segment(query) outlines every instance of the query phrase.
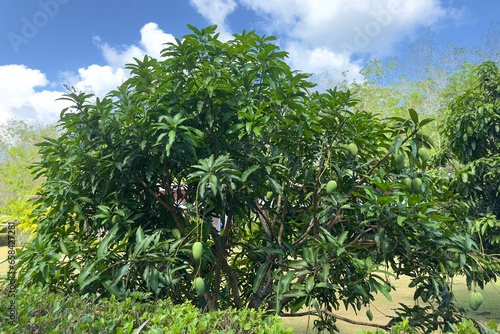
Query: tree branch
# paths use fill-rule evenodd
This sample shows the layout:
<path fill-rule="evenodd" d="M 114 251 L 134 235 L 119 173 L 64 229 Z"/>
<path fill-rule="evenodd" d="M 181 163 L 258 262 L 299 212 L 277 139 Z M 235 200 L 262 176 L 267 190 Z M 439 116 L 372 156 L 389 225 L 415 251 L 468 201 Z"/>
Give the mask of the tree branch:
<path fill-rule="evenodd" d="M 331 317 L 351 324 L 378 328 L 386 330 L 390 329 L 390 326 L 388 325 L 375 324 L 370 322 L 366 322 L 353 320 L 339 315 L 337 315 L 326 309 L 322 309 L 321 312 L 326 314 Z M 301 312 L 290 314 L 280 314 L 280 317 L 297 317 L 309 315 L 317 315 L 319 314 L 315 311 L 309 311 L 305 312 Z"/>
<path fill-rule="evenodd" d="M 185 233 L 185 231 L 177 213 L 177 210 L 175 206 L 171 204 L 166 202 L 154 191 L 144 182 L 144 180 L 137 178 L 137 179 L 150 194 L 163 206 L 172 214 L 176 227 L 181 233 L 183 236 Z"/>
<path fill-rule="evenodd" d="M 216 255 L 222 270 L 228 278 L 230 283 L 235 305 L 236 308 L 242 308 L 241 298 L 240 298 L 238 281 L 235 273 L 230 267 L 227 262 L 223 246 L 222 239 L 219 233 L 215 228 L 211 228 L 210 233 L 213 239 L 214 239 L 214 243 L 216 251 Z"/>

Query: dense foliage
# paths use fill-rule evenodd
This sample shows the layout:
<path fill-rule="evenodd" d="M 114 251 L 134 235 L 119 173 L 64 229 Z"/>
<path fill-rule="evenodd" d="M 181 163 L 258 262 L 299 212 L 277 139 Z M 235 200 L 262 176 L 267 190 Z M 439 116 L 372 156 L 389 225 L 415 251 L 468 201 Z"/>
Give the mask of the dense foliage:
<path fill-rule="evenodd" d="M 18 311 L 18 319 L 14 321 L 7 317 L 9 303 L 9 299 L 4 291 L 0 291 L 0 321 L 2 333 L 113 333 L 128 334 L 141 332 L 155 334 L 163 333 L 168 334 L 193 333 L 205 334 L 222 333 L 245 334 L 283 334 L 292 332 L 292 328 L 285 328 L 279 318 L 275 316 L 266 316 L 263 311 L 253 310 L 239 310 L 229 309 L 221 311 L 203 313 L 188 302 L 176 306 L 169 300 L 162 300 L 155 303 L 142 303 L 140 299 L 132 296 L 120 301 L 113 298 L 101 298 L 94 294 L 83 295 L 51 293 L 45 289 L 35 288 L 25 289 L 20 295 L 16 304 Z"/>
<path fill-rule="evenodd" d="M 401 305 L 395 322 L 411 315 L 412 325 L 428 330 L 447 327 L 461 318 L 460 310 L 455 304 L 446 278 L 464 272 L 472 281 L 481 280 L 482 284 L 495 279 L 500 267 L 498 260 L 485 254 L 461 222 L 465 205 L 444 180 L 427 171 L 431 140 L 420 131 L 432 119 L 421 119 L 415 110 L 409 109 L 409 118 L 397 117 L 382 119 L 368 111 L 355 111 L 356 100 L 349 90 L 334 89 L 315 93 L 307 75 L 290 69 L 284 60 L 287 55 L 271 42 L 275 39 L 244 32 L 225 43 L 218 41 L 214 26 L 199 30 L 191 26 L 193 33 L 166 47 L 160 60 L 147 57 L 127 66 L 133 76 L 103 99 L 75 91 L 65 96 L 74 106 L 62 111 L 59 126 L 62 136 L 41 143 L 42 159 L 35 170 L 45 178 L 35 212 L 38 225 L 36 237 L 19 256 L 19 275 L 21 285 L 43 284 L 55 291 L 93 292 L 122 299 L 135 293 L 146 299 L 170 299 L 177 304 L 187 300 L 211 310 L 230 307 L 267 308 L 277 313 L 296 313 L 305 307 L 319 315 L 315 327 L 335 331 L 335 311 L 344 306 L 361 312 L 380 293 L 390 299 L 390 276 L 409 275 L 415 298 L 427 303 L 413 306 Z M 203 247 L 201 261 L 191 248 L 199 241 Z"/>
<path fill-rule="evenodd" d="M 467 220 L 471 228 L 478 237 L 477 240 L 484 239 L 484 246 L 487 252 L 494 254 L 500 254 L 500 123 L 500 76 L 498 64 L 490 61 L 482 64 L 474 70 L 473 83 L 464 93 L 456 97 L 449 103 L 443 127 L 445 131 L 447 139 L 445 147 L 448 151 L 446 155 L 457 160 L 463 164 L 454 163 L 455 177 L 453 184 L 454 190 L 462 195 L 468 204 Z"/>

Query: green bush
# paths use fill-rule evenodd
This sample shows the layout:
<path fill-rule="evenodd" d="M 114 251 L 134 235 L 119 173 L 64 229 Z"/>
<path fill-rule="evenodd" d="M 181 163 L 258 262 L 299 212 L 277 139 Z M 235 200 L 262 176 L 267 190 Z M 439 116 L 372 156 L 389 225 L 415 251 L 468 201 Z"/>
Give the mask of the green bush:
<path fill-rule="evenodd" d="M 50 292 L 46 289 L 32 288 L 28 290 L 17 291 L 16 306 L 18 314 L 18 320 L 12 325 L 7 313 L 10 300 L 5 289 L 0 292 L 0 329 L 8 333 L 139 333 L 242 333 L 293 333 L 291 328 L 285 329 L 279 317 L 275 316 L 266 316 L 263 311 L 247 309 L 239 310 L 228 309 L 221 311 L 204 313 L 189 303 L 175 305 L 169 300 L 165 300 L 146 302 L 138 302 L 139 298 L 130 297 L 122 301 L 118 301 L 114 298 L 100 298 L 96 295 L 84 295 L 56 293 Z"/>

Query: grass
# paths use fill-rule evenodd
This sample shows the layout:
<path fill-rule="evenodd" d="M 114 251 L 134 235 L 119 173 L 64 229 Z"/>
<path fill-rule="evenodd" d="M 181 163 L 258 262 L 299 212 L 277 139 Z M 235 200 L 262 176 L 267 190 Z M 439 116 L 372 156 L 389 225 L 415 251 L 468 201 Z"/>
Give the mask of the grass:
<path fill-rule="evenodd" d="M 459 277 L 454 279 L 453 286 L 453 292 L 458 303 L 466 309 L 468 317 L 479 321 L 485 325 L 491 318 L 500 323 L 500 308 L 498 302 L 500 295 L 500 281 L 486 286 L 484 291 L 477 290 L 483 294 L 484 298 L 484 302 L 477 311 L 472 311 L 468 304 L 469 294 L 464 277 Z M 414 290 L 406 287 L 410 280 L 408 277 L 403 277 L 393 282 L 396 290 L 391 293 L 393 300 L 389 301 L 382 295 L 378 295 L 375 301 L 371 307 L 374 317 L 372 323 L 384 325 L 390 320 L 389 316 L 395 314 L 393 310 L 399 306 L 399 303 L 404 303 L 409 306 L 413 305 L 413 296 Z M 307 333 L 308 316 L 294 318 L 288 317 L 284 318 L 285 325 L 294 328 L 294 334 L 318 333 L 311 330 Z M 350 324 L 339 320 L 338 319 L 337 324 L 341 334 L 354 334 L 364 330 L 375 330 L 371 327 Z M 356 314 L 352 311 L 346 311 L 342 309 L 333 313 L 353 320 L 363 322 L 369 322 L 364 309 Z M 310 317 L 310 327 L 312 327 L 314 318 Z"/>
<path fill-rule="evenodd" d="M 500 324 L 500 309 L 498 302 L 500 295 L 500 281 L 495 284 L 489 284 L 482 293 L 484 297 L 484 302 L 477 311 L 472 311 L 468 304 L 468 298 L 469 294 L 464 277 L 457 277 L 453 283 L 453 289 L 456 299 L 467 311 L 468 316 L 483 323 L 487 323 L 489 319 L 496 319 Z M 389 316 L 394 314 L 393 309 L 397 308 L 400 302 L 409 305 L 413 305 L 413 289 L 406 288 L 410 280 L 406 276 L 392 282 L 396 289 L 392 294 L 393 301 L 388 301 L 384 296 L 379 295 L 371 307 L 374 317 L 373 324 L 386 324 L 389 320 Z M 283 319 L 287 327 L 293 327 L 295 334 L 307 334 L 308 316 L 300 317 L 287 317 Z M 372 328 L 349 324 L 339 320 L 337 323 L 341 334 L 354 334 L 364 330 L 374 329 Z M 333 313 L 357 321 L 368 322 L 364 309 L 357 314 L 352 311 L 346 311 L 342 309 Z M 7 258 L 8 247 L 0 247 L 0 261 Z M 0 266 L 0 276 L 6 275 L 8 268 L 8 263 L 2 263 Z M 315 318 L 311 317 L 310 322 L 310 328 Z M 317 333 L 311 331 L 308 333 Z"/>

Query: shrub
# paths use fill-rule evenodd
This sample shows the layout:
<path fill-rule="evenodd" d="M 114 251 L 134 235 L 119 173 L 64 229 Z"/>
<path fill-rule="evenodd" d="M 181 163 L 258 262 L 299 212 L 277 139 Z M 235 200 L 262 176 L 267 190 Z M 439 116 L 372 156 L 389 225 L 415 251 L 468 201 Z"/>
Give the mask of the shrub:
<path fill-rule="evenodd" d="M 8 333 L 132 333 L 243 333 L 293 333 L 291 328 L 285 329 L 279 317 L 275 316 L 266 316 L 264 311 L 247 309 L 238 310 L 228 309 L 221 311 L 204 313 L 188 302 L 175 306 L 170 299 L 160 301 L 140 302 L 144 296 L 129 297 L 122 301 L 118 301 L 113 296 L 109 299 L 89 294 L 82 296 L 75 294 L 54 293 L 42 288 L 31 288 L 26 290 L 18 291 L 16 298 L 17 302 L 18 319 L 15 325 L 9 324 L 10 320 L 7 316 L 7 307 L 10 302 L 5 289 L 0 292 L 0 322 L 4 327 L 0 328 Z"/>

